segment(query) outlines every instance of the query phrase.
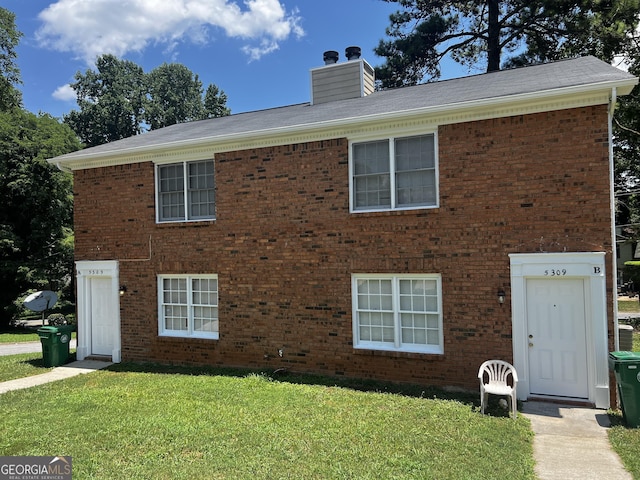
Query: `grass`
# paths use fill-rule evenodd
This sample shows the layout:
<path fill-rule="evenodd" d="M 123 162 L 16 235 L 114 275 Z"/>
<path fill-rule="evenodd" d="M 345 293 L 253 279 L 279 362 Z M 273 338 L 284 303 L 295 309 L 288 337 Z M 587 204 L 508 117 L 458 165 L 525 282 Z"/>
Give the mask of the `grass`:
<path fill-rule="evenodd" d="M 11 343 L 32 342 L 39 341 L 39 336 L 35 330 L 27 329 L 13 329 L 8 332 L 4 332 L 0 333 L 0 344 Z"/>
<path fill-rule="evenodd" d="M 42 352 L 32 353 L 4 356 L 0 356 L 0 382 L 41 374 L 51 370 L 53 368 L 44 367 L 43 364 Z"/>
<path fill-rule="evenodd" d="M 14 355 L 0 356 L 0 382 L 22 378 L 48 372 L 52 368 L 43 366 L 43 354 L 40 349 L 38 352 Z M 0 333 L 0 344 L 10 344 L 40 340 L 38 334 L 28 329 L 16 329 L 9 333 Z M 70 350 L 69 362 L 75 360 L 75 347 Z M 75 338 L 75 331 L 72 336 Z"/>
<path fill-rule="evenodd" d="M 0 333 L 0 344 L 15 343 L 32 342 L 36 342 L 41 341 L 36 330 L 28 328 L 26 329 L 12 329 L 9 331 Z M 74 331 L 72 334 L 72 338 L 76 338 L 78 333 Z"/>
<path fill-rule="evenodd" d="M 378 387 L 379 393 L 332 385 L 333 379 L 287 376 L 275 380 L 261 374 L 220 372 L 209 369 L 160 369 L 122 363 L 105 370 L 46 385 L 1 395 L 0 455 L 72 455 L 74 478 L 93 479 L 129 478 L 134 479 L 245 479 L 369 479 L 389 478 L 488 479 L 492 478 L 535 479 L 530 424 L 522 415 L 514 422 L 505 411 L 496 408 L 493 415 L 482 415 L 464 394 L 456 399 L 434 398 L 432 392 L 424 392 L 429 398 L 383 391 L 399 387 L 379 384 L 355 385 L 359 387 Z"/>
<path fill-rule="evenodd" d="M 640 302 L 636 299 L 634 300 L 618 300 L 618 311 L 621 312 L 632 312 L 630 313 L 636 312 L 640 313 Z"/>

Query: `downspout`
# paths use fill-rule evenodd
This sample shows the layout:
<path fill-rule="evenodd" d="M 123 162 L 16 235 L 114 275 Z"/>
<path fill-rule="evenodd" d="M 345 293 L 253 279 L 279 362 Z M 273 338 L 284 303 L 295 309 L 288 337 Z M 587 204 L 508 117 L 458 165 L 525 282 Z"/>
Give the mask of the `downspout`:
<path fill-rule="evenodd" d="M 611 218 L 612 240 L 612 261 L 613 301 L 614 327 L 614 349 L 616 352 L 619 348 L 618 319 L 617 290 L 618 286 L 617 267 L 617 249 L 615 219 L 615 198 L 614 163 L 613 138 L 612 127 L 616 101 L 617 101 L 617 92 L 616 87 L 613 87 L 611 93 L 608 109 L 608 134 L 609 156 L 610 184 L 610 198 Z"/>

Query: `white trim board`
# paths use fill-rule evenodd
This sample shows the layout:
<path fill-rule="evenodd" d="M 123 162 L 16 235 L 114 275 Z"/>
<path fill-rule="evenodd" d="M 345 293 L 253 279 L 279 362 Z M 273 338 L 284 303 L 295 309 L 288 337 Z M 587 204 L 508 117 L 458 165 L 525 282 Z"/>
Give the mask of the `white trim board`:
<path fill-rule="evenodd" d="M 526 400 L 530 395 L 529 363 L 527 323 L 526 279 L 580 278 L 585 281 L 585 306 L 588 397 L 587 401 L 594 404 L 598 408 L 609 408 L 608 336 L 608 316 L 606 306 L 606 287 L 605 252 L 568 252 L 566 253 L 544 253 L 510 254 L 512 314 L 512 336 L 514 365 L 518 373 L 519 380 L 517 392 L 519 400 Z M 571 398 L 561 397 L 561 399 L 571 400 Z"/>

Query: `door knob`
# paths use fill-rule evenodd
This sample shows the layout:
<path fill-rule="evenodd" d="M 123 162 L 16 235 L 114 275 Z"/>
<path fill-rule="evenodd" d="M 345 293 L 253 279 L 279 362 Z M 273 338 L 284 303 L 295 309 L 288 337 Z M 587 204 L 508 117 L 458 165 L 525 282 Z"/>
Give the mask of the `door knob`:
<path fill-rule="evenodd" d="M 533 347 L 533 343 L 531 342 L 530 341 L 528 345 L 530 346 L 528 347 Z"/>

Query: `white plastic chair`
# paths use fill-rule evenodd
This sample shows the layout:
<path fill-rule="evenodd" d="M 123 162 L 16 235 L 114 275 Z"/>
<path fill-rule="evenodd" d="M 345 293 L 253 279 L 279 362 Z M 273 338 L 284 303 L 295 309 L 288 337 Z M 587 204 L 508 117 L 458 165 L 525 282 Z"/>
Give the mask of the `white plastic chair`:
<path fill-rule="evenodd" d="M 518 380 L 517 373 L 514 367 L 507 362 L 500 360 L 487 360 L 479 367 L 478 377 L 480 384 L 481 406 L 481 413 L 484 414 L 489 394 L 499 395 L 508 397 L 513 418 L 516 419 L 517 413 L 517 405 L 516 388 Z M 511 375 L 511 386 L 508 382 Z"/>

